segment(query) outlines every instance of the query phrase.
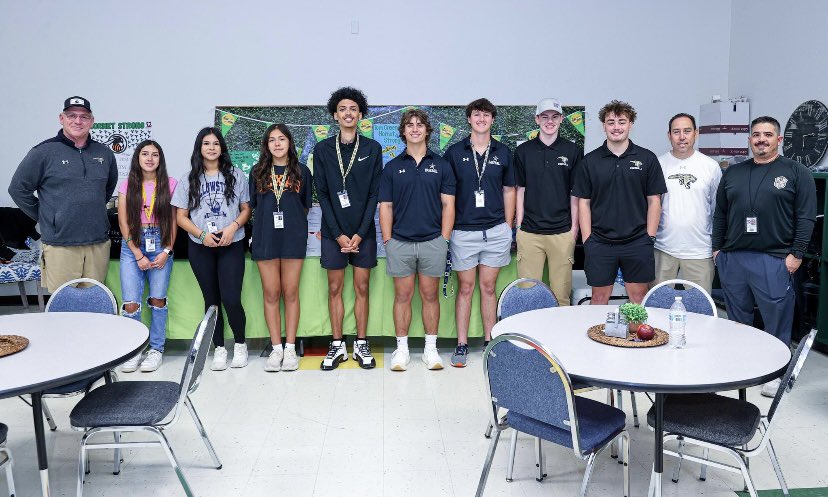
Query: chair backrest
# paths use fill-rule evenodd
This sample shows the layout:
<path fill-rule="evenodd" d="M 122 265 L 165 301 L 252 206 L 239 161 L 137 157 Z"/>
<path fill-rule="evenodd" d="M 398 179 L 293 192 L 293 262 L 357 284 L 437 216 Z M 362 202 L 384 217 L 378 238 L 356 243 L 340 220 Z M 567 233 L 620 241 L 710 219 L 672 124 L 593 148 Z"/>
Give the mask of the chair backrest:
<path fill-rule="evenodd" d="M 218 317 L 218 307 L 214 305 L 208 308 L 195 333 L 190 345 L 181 379 L 180 390 L 179 408 L 188 394 L 194 392 L 197 388 L 199 384 L 206 361 L 209 348 L 215 329 Z"/>
<path fill-rule="evenodd" d="M 559 306 L 559 302 L 550 288 L 540 280 L 529 278 L 520 278 L 509 284 L 502 292 L 498 301 L 497 314 L 498 320 L 520 313 L 532 310 Z"/>
<path fill-rule="evenodd" d="M 692 282 L 680 279 L 671 279 L 658 284 L 648 291 L 641 303 L 646 307 L 652 307 L 668 309 L 673 305 L 676 296 L 682 297 L 682 301 L 687 311 L 717 317 L 716 306 L 711 296 L 700 286 Z M 685 290 L 677 290 L 673 287 L 678 283 L 684 286 Z"/>
<path fill-rule="evenodd" d="M 813 329 L 810 333 L 801 339 L 791 359 L 784 375 L 782 376 L 779 388 L 776 393 L 769 409 L 767 417 L 769 422 L 771 422 L 784 394 L 792 389 L 799 375 L 817 334 L 817 329 Z"/>
<path fill-rule="evenodd" d="M 106 286 L 96 280 L 88 278 L 78 278 L 65 283 L 59 287 L 52 293 L 44 312 L 89 312 L 107 314 L 118 314 L 117 303 L 113 294 Z M 78 287 L 79 282 L 91 285 L 86 287 Z"/>
<path fill-rule="evenodd" d="M 503 334 L 493 339 L 484 352 L 484 372 L 487 386 L 492 404 L 493 422 L 496 426 L 499 422 L 497 416 L 500 408 L 524 415 L 572 433 L 572 448 L 580 457 L 581 453 L 576 409 L 574 401 L 572 384 L 569 376 L 554 355 L 543 345 L 529 337 L 521 334 Z M 528 349 L 517 346 L 515 342 L 529 345 Z"/>

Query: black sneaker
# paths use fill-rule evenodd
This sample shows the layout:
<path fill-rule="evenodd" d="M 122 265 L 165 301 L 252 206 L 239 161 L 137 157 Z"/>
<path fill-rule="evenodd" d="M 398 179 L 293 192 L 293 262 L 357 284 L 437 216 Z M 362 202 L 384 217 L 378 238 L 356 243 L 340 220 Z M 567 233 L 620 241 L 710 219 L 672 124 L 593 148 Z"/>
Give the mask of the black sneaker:
<path fill-rule="evenodd" d="M 357 339 L 354 341 L 353 354 L 353 358 L 362 369 L 372 369 L 376 367 L 376 362 L 371 352 L 370 345 L 366 339 Z"/>
<path fill-rule="evenodd" d="M 468 350 L 468 344 L 460 344 L 456 347 L 451 359 L 451 365 L 455 367 L 461 368 L 466 367 L 467 362 Z"/>
<path fill-rule="evenodd" d="M 345 361 L 348 359 L 347 354 L 346 343 L 344 339 L 339 341 L 339 345 L 335 345 L 334 341 L 330 341 L 329 349 L 321 364 L 321 369 L 327 371 L 336 369 L 340 363 Z"/>

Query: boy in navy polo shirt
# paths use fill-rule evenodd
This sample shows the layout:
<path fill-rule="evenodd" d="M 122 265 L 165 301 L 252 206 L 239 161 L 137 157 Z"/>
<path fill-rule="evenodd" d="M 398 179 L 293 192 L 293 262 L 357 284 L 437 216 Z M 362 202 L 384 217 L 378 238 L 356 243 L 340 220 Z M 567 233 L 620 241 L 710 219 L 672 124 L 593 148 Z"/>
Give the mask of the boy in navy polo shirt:
<path fill-rule="evenodd" d="M 327 103 L 328 110 L 339 125 L 339 133 L 320 142 L 314 148 L 314 181 L 322 213 L 321 266 L 327 270 L 329 295 L 328 304 L 332 333 L 332 340 L 327 354 L 321 365 L 322 370 L 332 370 L 348 358 L 343 332 L 344 307 L 342 297 L 344 271 L 348 264 L 353 265 L 353 281 L 355 293 L 354 313 L 357 327 L 357 337 L 354 343 L 353 357 L 363 369 L 372 369 L 376 364 L 366 338 L 368 314 L 368 294 L 370 270 L 377 265 L 375 217 L 382 162 L 381 148 L 378 142 L 357 134 L 357 124 L 368 112 L 367 100 L 360 90 L 348 87 L 337 89 Z"/>
<path fill-rule="evenodd" d="M 420 109 L 411 109 L 402 114 L 399 130 L 400 138 L 406 142 L 406 150 L 389 162 L 382 173 L 379 196 L 380 206 L 380 224 L 386 251 L 387 274 L 393 277 L 395 290 L 394 317 L 397 347 L 392 356 L 391 370 L 405 371 L 410 361 L 408 345 L 408 333 L 411 320 L 411 304 L 417 275 L 422 303 L 422 318 L 425 334 L 425 347 L 422 359 L 428 369 L 437 370 L 444 368 L 436 347 L 440 308 L 438 292 L 440 278 L 444 271 L 449 239 L 454 222 L 455 178 L 451 167 L 438 155 L 426 147 L 432 131 L 428 116 Z"/>
<path fill-rule="evenodd" d="M 655 277 L 654 243 L 661 212 L 661 195 L 668 191 L 659 161 L 653 152 L 635 144 L 628 138 L 637 114 L 629 103 L 614 100 L 599 110 L 599 118 L 603 124 L 607 139 L 604 144 L 585 156 L 576 174 L 573 195 L 579 198 L 579 221 L 584 242 L 585 262 L 584 268 L 588 283 L 592 288 L 591 304 L 604 306 L 608 302 L 619 265 L 623 274 L 630 302 L 641 303 L 650 283 Z"/>
<path fill-rule="evenodd" d="M 472 131 L 469 137 L 449 147 L 444 156 L 453 169 L 457 181 L 456 196 L 456 219 L 450 245 L 453 268 L 458 274 L 459 288 L 456 300 L 456 317 L 458 344 L 452 357 L 452 366 L 465 368 L 468 352 L 467 342 L 472 300 L 477 272 L 480 279 L 480 306 L 486 344 L 490 339 L 492 328 L 496 319 L 496 303 L 495 284 L 500 268 L 509 264 L 511 260 L 512 223 L 515 209 L 515 178 L 509 148 L 491 137 L 491 129 L 497 110 L 489 100 L 482 98 L 467 104 L 466 115 Z"/>

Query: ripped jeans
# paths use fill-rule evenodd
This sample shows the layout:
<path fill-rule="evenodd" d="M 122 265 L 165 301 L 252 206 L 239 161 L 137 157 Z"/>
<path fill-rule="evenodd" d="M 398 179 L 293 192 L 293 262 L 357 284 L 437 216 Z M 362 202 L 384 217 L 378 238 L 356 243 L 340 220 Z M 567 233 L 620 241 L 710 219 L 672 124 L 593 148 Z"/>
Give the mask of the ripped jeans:
<path fill-rule="evenodd" d="M 149 328 L 149 342 L 152 349 L 164 352 L 168 306 L 157 307 L 150 304 L 149 299 L 166 299 L 173 263 L 173 256 L 169 257 L 163 268 L 157 269 L 140 270 L 134 255 L 126 243 L 122 243 L 120 258 L 120 273 L 122 300 L 125 303 L 138 303 L 139 309 L 133 313 L 127 313 L 122 304 L 121 315 L 140 321 L 145 280 L 149 281 L 149 294 L 146 302 L 151 310 L 151 324 Z M 160 228 L 156 227 L 143 227 L 141 238 L 136 245 L 140 247 L 143 254 L 152 261 L 162 252 Z M 155 238 L 155 252 L 146 251 L 145 238 Z"/>

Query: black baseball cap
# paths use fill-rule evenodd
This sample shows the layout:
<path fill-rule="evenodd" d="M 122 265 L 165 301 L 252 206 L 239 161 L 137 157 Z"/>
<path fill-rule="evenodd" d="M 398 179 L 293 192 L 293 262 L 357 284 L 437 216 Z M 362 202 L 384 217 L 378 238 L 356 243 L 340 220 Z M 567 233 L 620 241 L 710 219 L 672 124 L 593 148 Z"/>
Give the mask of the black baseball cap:
<path fill-rule="evenodd" d="M 82 107 L 91 113 L 91 106 L 90 102 L 86 99 L 82 97 L 78 96 L 73 96 L 66 99 L 64 103 L 64 111 L 71 107 Z"/>

